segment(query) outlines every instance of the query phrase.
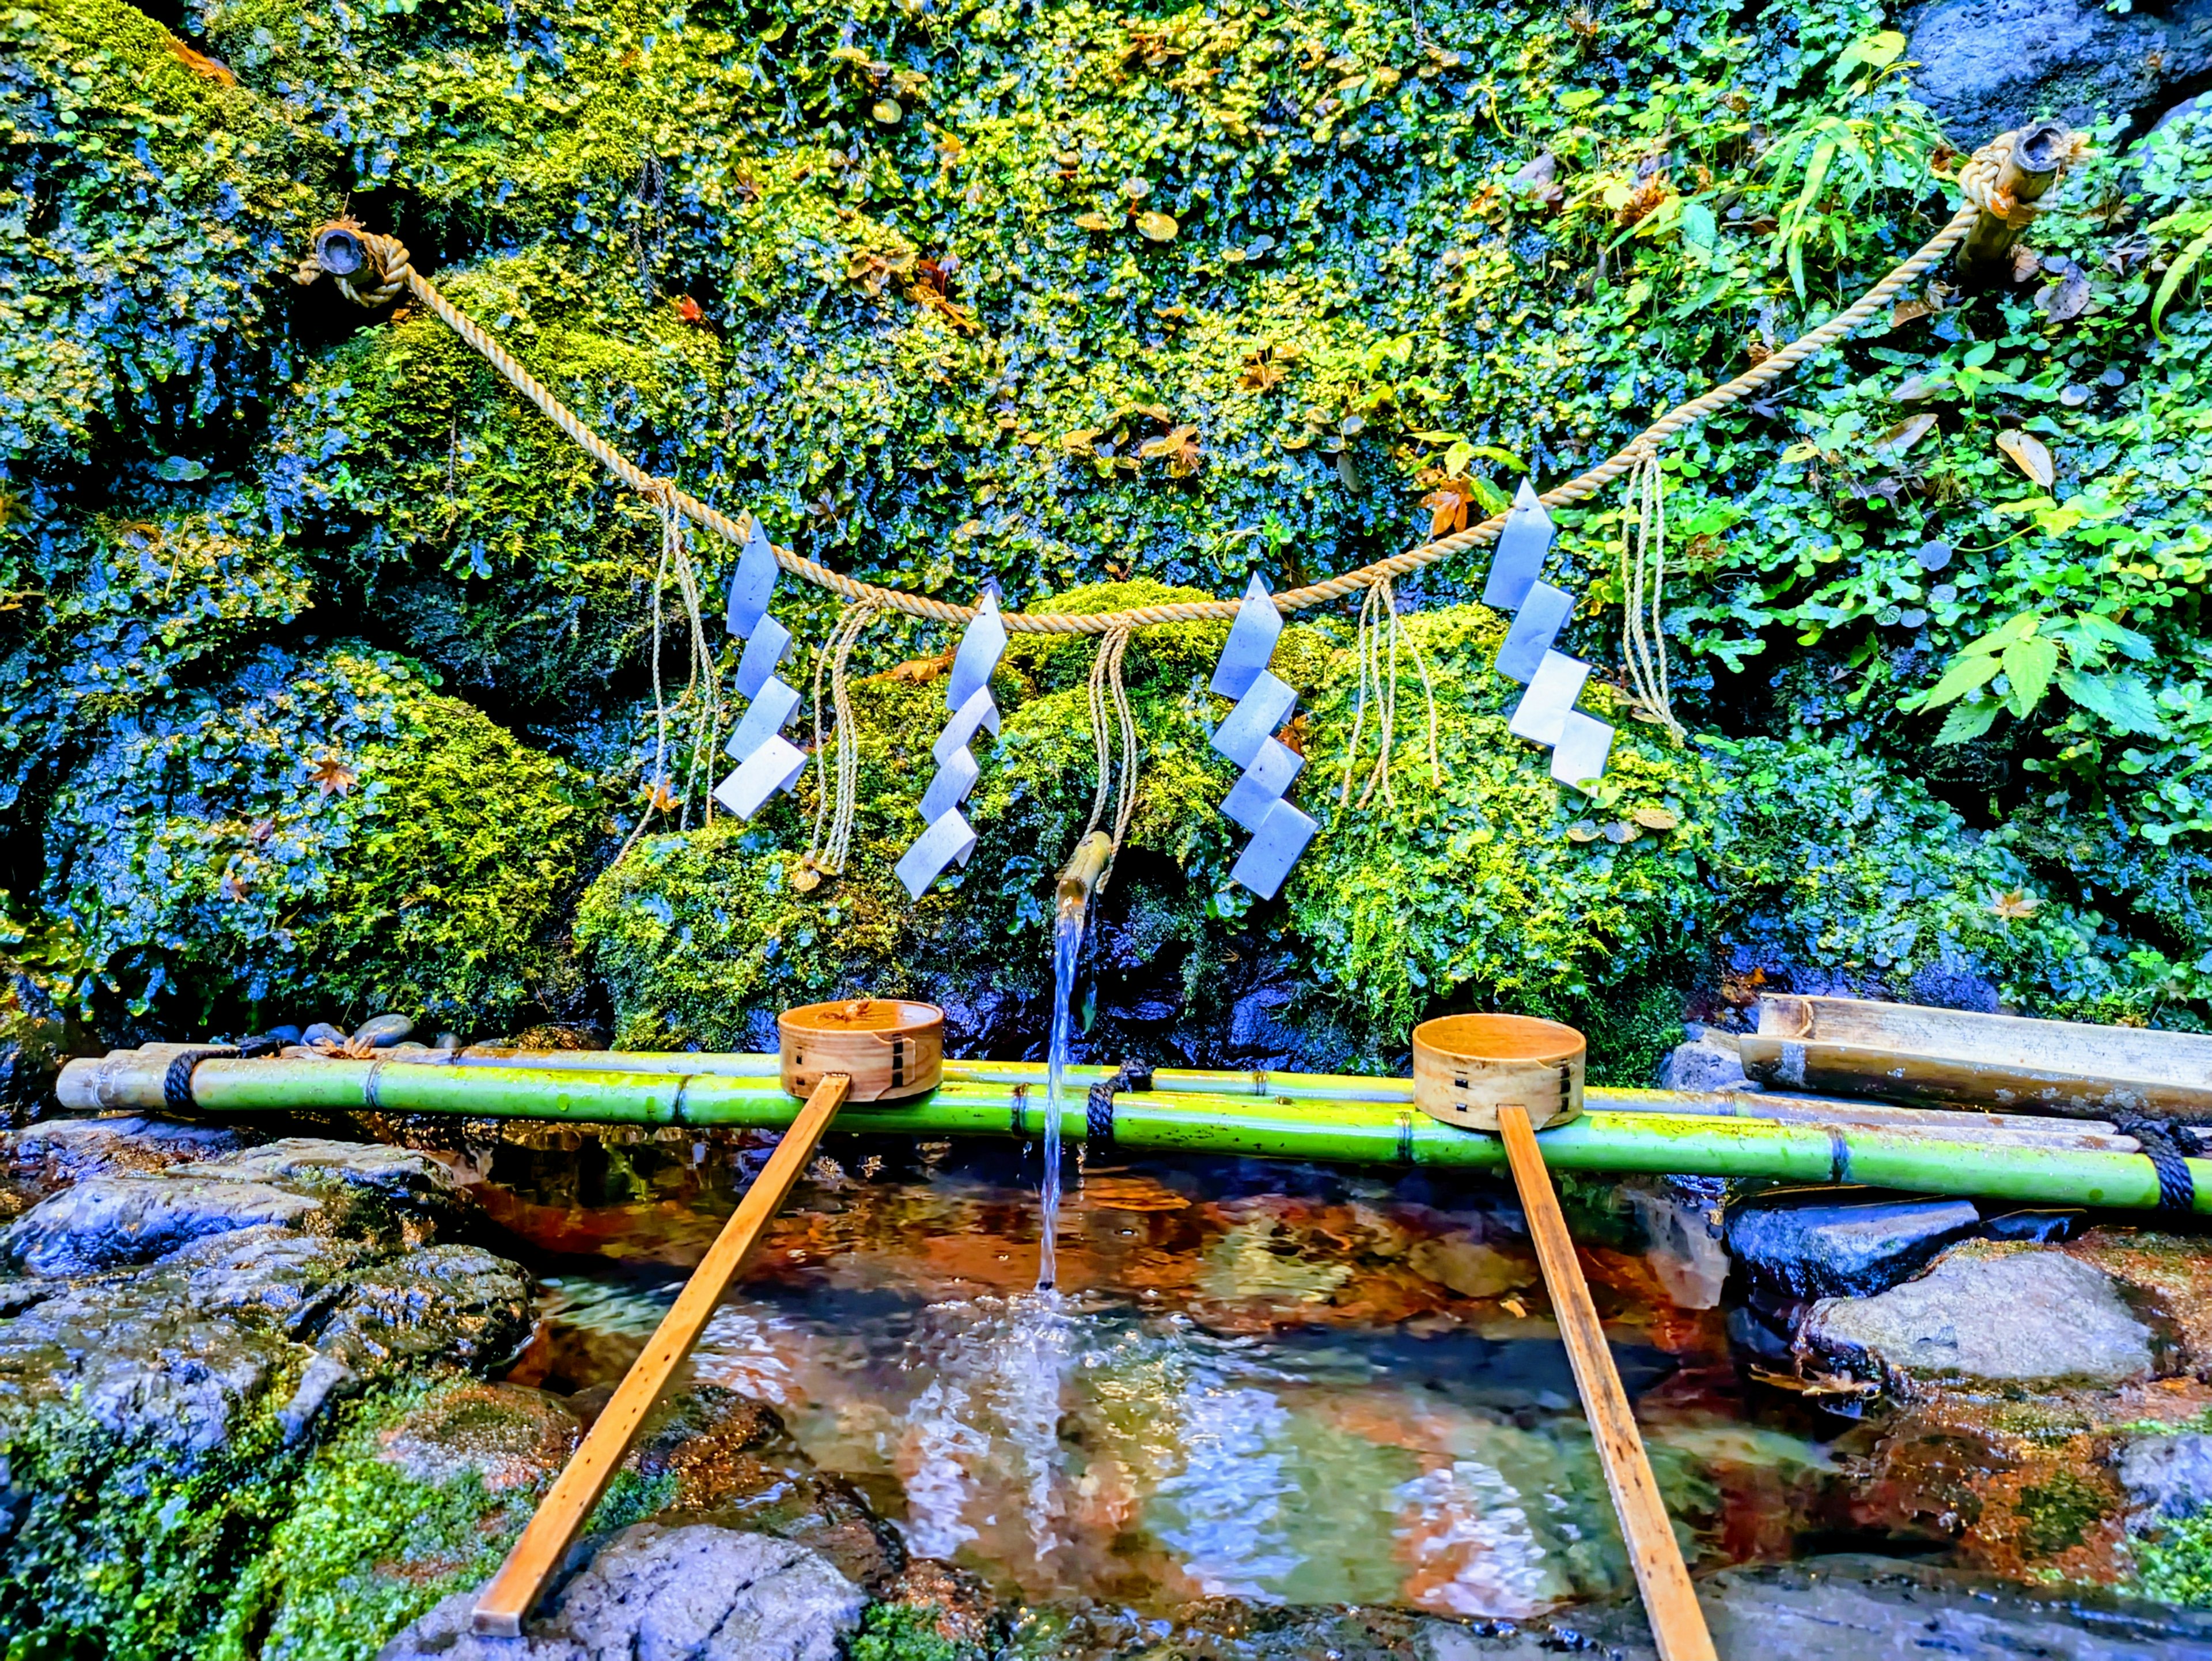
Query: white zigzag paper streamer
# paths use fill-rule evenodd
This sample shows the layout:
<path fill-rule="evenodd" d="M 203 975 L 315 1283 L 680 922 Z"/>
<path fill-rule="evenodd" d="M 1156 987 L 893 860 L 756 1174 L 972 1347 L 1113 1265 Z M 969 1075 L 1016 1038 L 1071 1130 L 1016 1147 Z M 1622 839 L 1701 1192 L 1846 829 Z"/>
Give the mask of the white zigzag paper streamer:
<path fill-rule="evenodd" d="M 725 745 L 737 769 L 714 788 L 714 798 L 738 818 L 750 820 L 769 799 L 794 784 L 807 763 L 805 752 L 782 737 L 782 730 L 799 703 L 799 693 L 775 674 L 793 643 L 789 631 L 766 612 L 779 573 L 774 553 L 757 514 L 749 514 L 748 535 L 730 587 L 725 620 L 731 634 L 747 642 L 738 668 L 737 692 L 751 702 Z"/>
<path fill-rule="evenodd" d="M 1267 668 L 1283 626 L 1281 614 L 1257 575 L 1252 577 L 1210 684 L 1212 692 L 1238 701 L 1212 736 L 1212 747 L 1244 770 L 1222 806 L 1225 815 L 1254 835 L 1231 873 L 1232 879 L 1263 898 L 1272 898 L 1318 829 L 1316 822 L 1283 799 L 1283 794 L 1304 764 L 1304 758 L 1272 736 L 1290 718 L 1297 692 Z"/>
<path fill-rule="evenodd" d="M 965 867 L 977 838 L 959 808 L 978 778 L 978 767 L 969 745 L 977 731 L 987 727 L 994 735 L 1000 731 L 1000 713 L 989 690 L 989 679 L 1006 648 L 1008 638 L 994 592 L 986 592 L 962 637 L 947 683 L 946 703 L 951 716 L 932 751 L 939 769 L 917 808 L 926 827 L 896 866 L 896 873 L 915 900 L 954 862 Z"/>
<path fill-rule="evenodd" d="M 1574 708 L 1591 667 L 1551 648 L 1575 607 L 1573 596 L 1540 580 L 1539 572 L 1554 537 L 1553 523 L 1531 485 L 1524 478 L 1498 543 L 1483 596 L 1485 604 L 1515 614 L 1495 662 L 1498 672 L 1527 687 L 1509 722 L 1509 731 L 1553 750 L 1551 773 L 1555 779 L 1589 794 L 1605 770 L 1615 729 Z"/>

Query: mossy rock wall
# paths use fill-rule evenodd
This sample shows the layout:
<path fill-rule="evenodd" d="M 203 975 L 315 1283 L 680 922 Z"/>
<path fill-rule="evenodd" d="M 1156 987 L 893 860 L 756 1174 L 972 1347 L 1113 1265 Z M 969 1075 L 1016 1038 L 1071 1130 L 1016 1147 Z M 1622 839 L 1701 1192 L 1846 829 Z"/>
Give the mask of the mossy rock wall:
<path fill-rule="evenodd" d="M 0 890 L 49 987 L 111 1037 L 365 1013 L 386 1002 L 479 1037 L 550 1015 L 597 1022 L 623 1043 L 759 1043 L 780 1001 L 865 987 L 939 995 L 975 1046 L 1036 1048 L 1048 883 L 1091 808 L 1086 642 L 1018 640 L 1000 677 L 1008 721 L 974 800 L 975 861 L 917 905 L 891 881 L 939 724 L 942 629 L 882 618 L 856 651 L 863 781 L 850 873 L 804 895 L 788 883 L 818 800 L 811 782 L 750 828 L 707 821 L 708 767 L 673 769 L 673 801 L 611 872 L 654 785 L 654 681 L 677 703 L 693 672 L 657 513 L 608 478 L 419 307 L 366 313 L 292 273 L 312 227 L 347 210 L 407 240 L 420 266 L 623 452 L 840 570 L 962 599 L 990 578 L 1020 607 L 1296 584 L 1378 557 L 1607 455 L 1647 420 L 1835 312 L 1942 222 L 1959 157 L 1914 96 L 1896 16 L 1858 1 L 1411 12 L 1347 0 L 1314 8 L 867 3 L 839 14 L 599 1 L 556 11 L 203 0 L 171 32 L 118 0 L 40 0 L 0 13 Z M 1601 668 L 1587 702 L 1624 735 L 1600 799 L 1564 794 L 1505 727 L 1477 555 L 1428 569 L 1399 595 L 1437 688 L 1436 769 L 1405 664 L 1390 792 L 1341 788 L 1358 688 L 1352 606 L 1303 616 L 1278 664 L 1302 691 L 1300 800 L 1326 828 L 1276 902 L 1237 891 L 1204 680 L 1219 629 L 1145 631 L 1129 652 L 1145 782 L 1083 992 L 1086 1047 L 1349 1066 L 1390 1065 L 1423 1013 L 1497 1001 L 1584 1023 L 1607 1076 L 1640 1077 L 1681 1015 L 1735 1018 L 1762 987 L 1821 988 L 2188 1025 L 2203 1014 L 2201 585 L 2206 315 L 2186 275 L 2212 186 L 2212 123 L 2112 110 L 2031 236 L 2038 263 L 1990 294 L 1936 293 L 1666 449 L 1674 695 L 1696 742 L 1678 751 L 1618 697 L 1624 511 L 1611 496 L 1564 511 L 1550 575 L 1581 597 L 1565 644 Z M 787 580 L 777 610 L 815 645 L 836 604 Z M 733 659 L 710 614 L 732 551 L 692 543 L 724 671 Z"/>

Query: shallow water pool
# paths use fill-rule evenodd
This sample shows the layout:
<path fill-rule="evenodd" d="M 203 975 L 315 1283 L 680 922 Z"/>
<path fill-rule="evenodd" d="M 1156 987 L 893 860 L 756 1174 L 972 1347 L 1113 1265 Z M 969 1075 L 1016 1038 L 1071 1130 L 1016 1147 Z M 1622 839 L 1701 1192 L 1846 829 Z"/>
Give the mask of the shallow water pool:
<path fill-rule="evenodd" d="M 771 1402 L 813 1462 L 860 1488 L 917 1555 L 954 1560 L 1033 1603 L 1091 1597 L 1139 1609 L 1220 1597 L 1267 1603 L 1392 1604 L 1452 1616 L 1517 1617 L 1632 1587 L 1597 1464 L 1510 1189 L 1496 1183 L 1233 1161 L 1074 1162 L 1059 1225 L 1060 1292 L 1036 1295 L 1036 1150 L 975 1144 L 878 1147 L 850 1138 L 830 1143 L 702 1338 L 690 1375 Z M 1840 1424 L 1742 1390 L 1717 1306 L 1726 1264 L 1709 1227 L 1709 1196 L 1638 1183 L 1571 1189 L 1570 1208 L 1601 1314 L 1694 1566 L 1787 1556 L 1852 1530 L 1848 1465 L 1826 1442 Z M 763 1155 L 739 1141 L 659 1139 L 534 1149 L 507 1143 L 474 1155 L 487 1204 L 541 1277 L 541 1329 L 517 1376 L 567 1393 L 611 1387 L 633 1360 Z"/>

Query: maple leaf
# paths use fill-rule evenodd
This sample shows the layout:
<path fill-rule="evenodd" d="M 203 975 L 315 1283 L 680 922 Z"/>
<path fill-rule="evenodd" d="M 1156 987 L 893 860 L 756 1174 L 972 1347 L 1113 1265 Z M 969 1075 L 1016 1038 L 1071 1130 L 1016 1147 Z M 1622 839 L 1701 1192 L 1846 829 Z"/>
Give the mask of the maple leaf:
<path fill-rule="evenodd" d="M 679 800 L 665 779 L 656 780 L 648 800 L 649 808 L 665 812 L 672 812 L 678 807 Z"/>
<path fill-rule="evenodd" d="M 326 754 L 317 760 L 310 768 L 309 776 L 323 797 L 348 794 L 357 782 L 357 774 L 336 755 Z"/>
<path fill-rule="evenodd" d="M 227 901 L 236 903 L 245 903 L 250 896 L 252 883 L 234 872 L 226 872 L 220 885 L 221 897 Z"/>
<path fill-rule="evenodd" d="M 683 295 L 675 301 L 675 307 L 678 316 L 684 322 L 695 325 L 702 322 L 703 314 L 701 307 L 696 299 L 689 295 Z"/>
<path fill-rule="evenodd" d="M 1999 893 L 1993 892 L 1991 910 L 1995 915 L 2008 921 L 2032 917 L 2040 906 L 2043 901 L 2020 890 Z"/>
<path fill-rule="evenodd" d="M 1465 527 L 1468 520 L 1468 506 L 1474 496 L 1472 485 L 1464 478 L 1446 478 L 1420 500 L 1420 505 L 1430 509 L 1432 516 L 1431 536 L 1436 538 Z"/>

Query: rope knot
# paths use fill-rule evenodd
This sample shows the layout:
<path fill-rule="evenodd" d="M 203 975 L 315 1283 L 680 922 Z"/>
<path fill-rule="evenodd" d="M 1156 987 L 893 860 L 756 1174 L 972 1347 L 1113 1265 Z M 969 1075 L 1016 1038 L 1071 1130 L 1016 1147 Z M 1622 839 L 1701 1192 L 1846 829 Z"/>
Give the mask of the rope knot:
<path fill-rule="evenodd" d="M 310 252 L 301 259 L 294 274 L 295 282 L 306 287 L 328 273 L 347 301 L 368 310 L 386 306 L 407 289 L 414 277 L 410 251 L 397 238 L 368 232 L 355 219 L 344 218 L 321 226 L 312 234 Z"/>
<path fill-rule="evenodd" d="M 2040 203 L 2020 201 L 2000 184 L 2005 167 L 2013 161 L 2022 132 L 2015 129 L 2000 134 L 1972 153 L 1958 172 L 1957 183 L 1962 196 L 1975 207 L 2019 229 L 2031 224 L 2040 212 Z M 2067 167 L 2087 156 L 2089 146 L 2085 137 L 2074 133 L 2057 160 L 2052 188 L 2063 180 Z"/>

